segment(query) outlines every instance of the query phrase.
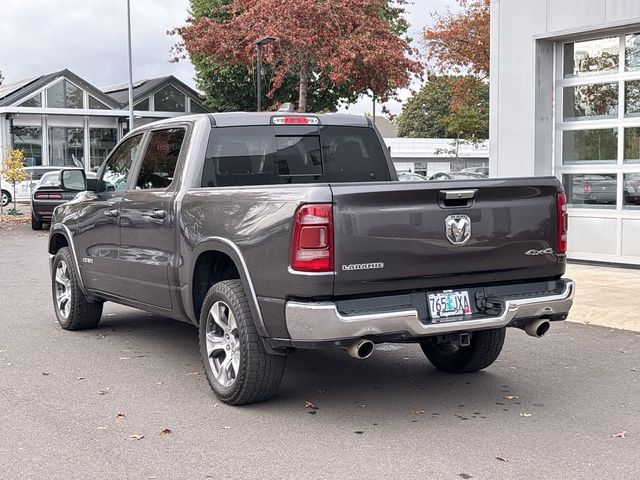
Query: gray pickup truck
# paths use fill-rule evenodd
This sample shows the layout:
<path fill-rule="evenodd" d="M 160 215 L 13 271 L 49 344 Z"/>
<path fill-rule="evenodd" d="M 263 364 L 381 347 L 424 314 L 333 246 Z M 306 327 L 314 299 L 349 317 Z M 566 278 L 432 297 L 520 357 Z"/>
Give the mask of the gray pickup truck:
<path fill-rule="evenodd" d="M 543 336 L 552 321 L 565 320 L 572 304 L 575 283 L 563 278 L 566 262 L 567 206 L 560 182 L 552 177 L 420 182 L 399 182 L 383 140 L 368 118 L 334 114 L 299 114 L 277 112 L 194 115 L 156 122 L 131 131 L 110 154 L 95 179 L 87 180 L 80 170 L 62 170 L 59 182 L 64 189 L 78 192 L 73 200 L 54 209 L 49 241 L 54 309 L 61 328 L 74 330 L 97 327 L 105 301 L 113 301 L 199 326 L 199 346 L 207 378 L 220 400 L 235 405 L 267 400 L 276 393 L 284 373 L 286 354 L 299 349 L 343 348 L 356 358 L 367 358 L 381 342 L 418 342 L 430 362 L 439 369 L 451 373 L 477 371 L 492 365 L 502 350 L 506 327 L 517 327 L 536 337 Z"/>

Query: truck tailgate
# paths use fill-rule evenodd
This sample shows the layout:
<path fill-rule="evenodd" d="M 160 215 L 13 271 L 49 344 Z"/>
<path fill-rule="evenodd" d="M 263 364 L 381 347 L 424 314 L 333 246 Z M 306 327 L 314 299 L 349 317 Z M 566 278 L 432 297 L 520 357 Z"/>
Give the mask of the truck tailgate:
<path fill-rule="evenodd" d="M 555 177 L 536 178 L 433 182 L 398 182 L 346 184 L 331 184 L 334 207 L 335 277 L 334 294 L 339 296 L 422 289 L 444 289 L 457 286 L 512 282 L 557 277 L 564 272 L 565 256 L 556 254 L 557 209 L 556 197 L 561 185 Z M 450 232 L 448 240 L 445 227 L 447 220 L 456 222 L 457 232 Z M 470 222 L 470 236 L 464 244 L 453 244 L 465 240 L 466 216 Z M 456 199 L 458 192 L 474 196 L 470 200 Z"/>

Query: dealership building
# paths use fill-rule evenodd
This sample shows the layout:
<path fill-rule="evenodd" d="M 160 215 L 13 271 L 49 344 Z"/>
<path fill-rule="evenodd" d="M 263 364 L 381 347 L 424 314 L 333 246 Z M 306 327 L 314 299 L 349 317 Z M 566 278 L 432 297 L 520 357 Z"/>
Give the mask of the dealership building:
<path fill-rule="evenodd" d="M 640 0 L 491 0 L 491 82 L 490 169 L 492 176 L 555 175 L 563 182 L 569 204 L 569 256 L 574 259 L 640 265 Z"/>
<path fill-rule="evenodd" d="M 116 143 L 128 130 L 128 84 L 98 88 L 67 70 L 0 85 L 0 145 L 24 150 L 26 166 L 83 166 L 89 171 L 96 171 Z M 191 113 L 208 112 L 197 92 L 173 76 L 168 76 L 133 82 L 134 123 L 136 127 L 155 120 Z"/>

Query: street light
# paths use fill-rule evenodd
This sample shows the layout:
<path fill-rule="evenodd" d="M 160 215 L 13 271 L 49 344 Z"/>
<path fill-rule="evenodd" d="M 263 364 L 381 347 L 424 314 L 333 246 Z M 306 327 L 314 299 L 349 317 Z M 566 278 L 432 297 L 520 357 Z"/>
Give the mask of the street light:
<path fill-rule="evenodd" d="M 257 111 L 260 112 L 262 108 L 261 101 L 262 85 L 261 87 L 262 65 L 262 51 L 263 47 L 275 41 L 276 38 L 267 36 L 259 39 L 254 42 L 256 46 L 257 64 Z"/>
<path fill-rule="evenodd" d="M 128 42 L 128 90 L 129 112 L 129 131 L 132 131 L 134 127 L 134 118 L 133 95 L 132 65 L 131 31 L 131 17 L 130 0 L 127 0 L 127 20 Z"/>

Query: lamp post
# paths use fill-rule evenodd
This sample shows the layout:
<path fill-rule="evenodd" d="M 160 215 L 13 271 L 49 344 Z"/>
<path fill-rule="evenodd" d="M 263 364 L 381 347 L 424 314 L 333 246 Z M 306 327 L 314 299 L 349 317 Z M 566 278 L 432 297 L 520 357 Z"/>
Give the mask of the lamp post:
<path fill-rule="evenodd" d="M 131 35 L 131 25 L 130 4 L 130 0 L 127 0 L 127 16 L 128 38 L 128 77 L 129 83 L 128 88 L 129 110 L 129 131 L 132 131 L 134 127 L 134 117 L 133 94 L 132 67 L 132 58 Z"/>
<path fill-rule="evenodd" d="M 261 81 L 262 73 L 262 50 L 264 46 L 273 42 L 277 39 L 273 37 L 264 37 L 259 39 L 254 42 L 256 46 L 257 66 L 257 110 L 259 113 L 262 109 L 261 97 L 262 89 Z"/>

